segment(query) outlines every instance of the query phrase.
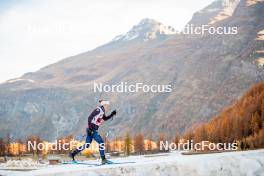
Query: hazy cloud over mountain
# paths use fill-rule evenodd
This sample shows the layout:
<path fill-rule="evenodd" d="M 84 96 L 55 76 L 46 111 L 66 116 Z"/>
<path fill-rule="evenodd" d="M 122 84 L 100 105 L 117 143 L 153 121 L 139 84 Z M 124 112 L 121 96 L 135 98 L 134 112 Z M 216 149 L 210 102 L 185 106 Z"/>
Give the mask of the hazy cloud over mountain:
<path fill-rule="evenodd" d="M 50 0 L 44 1 L 36 1 L 30 0 L 14 1 L 0 1 L 0 56 L 1 60 L 0 73 L 0 82 L 19 76 L 26 72 L 35 71 L 40 68 L 66 57 L 90 50 L 109 41 L 115 36 L 129 30 L 135 24 L 143 18 L 152 18 L 162 22 L 167 25 L 171 25 L 177 29 L 181 28 L 191 17 L 193 13 L 211 2 L 212 0 L 193 1 L 191 0 L 181 1 L 169 0 L 165 2 L 156 0 L 150 1 L 146 0 L 140 1 L 124 1 L 118 0 L 110 1 L 106 0 L 94 1 L 81 0 L 75 1 Z"/>

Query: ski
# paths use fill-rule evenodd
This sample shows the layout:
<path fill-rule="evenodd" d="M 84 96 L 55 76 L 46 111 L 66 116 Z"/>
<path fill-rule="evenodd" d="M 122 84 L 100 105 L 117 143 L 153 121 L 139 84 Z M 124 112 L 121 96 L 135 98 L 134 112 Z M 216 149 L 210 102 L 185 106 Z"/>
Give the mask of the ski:
<path fill-rule="evenodd" d="M 130 161 L 124 162 L 117 162 L 109 161 L 108 159 L 107 163 L 103 164 L 94 164 L 97 166 L 112 165 L 116 165 L 123 164 L 135 163 L 137 162 L 128 162 Z"/>
<path fill-rule="evenodd" d="M 70 161 L 63 161 L 65 162 L 61 162 L 61 164 L 67 164 L 80 165 L 78 164 L 83 165 L 89 165 L 93 166 L 94 164 L 89 163 L 85 162 L 80 162 L 74 161 L 76 162 Z"/>
<path fill-rule="evenodd" d="M 94 163 L 81 162 L 75 161 L 77 162 L 69 161 L 65 161 L 60 164 L 71 164 L 75 165 L 76 163 L 76 165 L 80 164 L 81 165 L 96 166 L 112 165 L 119 164 L 117 165 L 122 164 L 137 163 L 135 162 L 128 162 L 130 161 L 126 162 L 117 162 L 109 161 L 108 159 L 107 163 L 104 164 Z"/>

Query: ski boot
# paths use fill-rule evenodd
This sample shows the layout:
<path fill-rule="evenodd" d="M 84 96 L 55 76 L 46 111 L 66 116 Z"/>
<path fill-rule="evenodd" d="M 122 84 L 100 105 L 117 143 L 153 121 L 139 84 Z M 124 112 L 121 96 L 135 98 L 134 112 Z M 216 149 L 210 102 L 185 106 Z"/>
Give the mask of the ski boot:
<path fill-rule="evenodd" d="M 69 155 L 69 156 L 72 160 L 72 163 L 77 163 L 77 162 L 74 157 L 76 156 L 74 154 L 70 152 Z"/>
<path fill-rule="evenodd" d="M 101 160 L 102 158 L 101 163 L 102 165 L 107 164 L 113 164 L 113 162 L 109 160 L 106 159 L 104 155 L 103 157 L 102 155 Z"/>

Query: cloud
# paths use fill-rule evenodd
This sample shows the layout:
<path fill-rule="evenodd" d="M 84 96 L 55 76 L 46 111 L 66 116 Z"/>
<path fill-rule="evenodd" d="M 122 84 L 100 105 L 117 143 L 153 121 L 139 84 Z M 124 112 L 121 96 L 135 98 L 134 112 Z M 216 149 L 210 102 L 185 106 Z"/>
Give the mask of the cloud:
<path fill-rule="evenodd" d="M 126 1 L 122 0 L 100 0 L 96 1 L 84 0 L 51 0 L 41 1 L 26 0 L 22 1 L 12 1 L 8 4 L 0 4 L 0 59 L 1 63 L 0 70 L 0 81 L 2 81 L 20 76 L 26 72 L 35 71 L 44 66 L 50 64 L 66 57 L 90 50 L 109 41 L 117 35 L 124 33 L 141 20 L 146 17 L 155 19 L 167 25 L 171 25 L 179 29 L 191 18 L 193 12 L 200 9 L 213 0 L 205 0 L 201 1 L 189 0 L 182 1 L 172 0 L 163 1 L 159 0 L 130 0 Z"/>

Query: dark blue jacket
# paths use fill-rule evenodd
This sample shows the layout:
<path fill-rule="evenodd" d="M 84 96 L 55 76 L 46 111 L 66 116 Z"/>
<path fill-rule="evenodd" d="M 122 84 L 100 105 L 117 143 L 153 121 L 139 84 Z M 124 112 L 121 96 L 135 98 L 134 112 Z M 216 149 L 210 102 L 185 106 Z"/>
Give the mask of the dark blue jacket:
<path fill-rule="evenodd" d="M 93 111 L 89 116 L 88 119 L 88 128 L 89 128 L 93 129 L 98 130 L 99 127 L 103 121 L 106 121 L 113 117 L 113 115 L 106 116 L 105 114 L 105 110 L 103 106 L 99 106 L 101 107 L 98 107 L 94 110 Z"/>

